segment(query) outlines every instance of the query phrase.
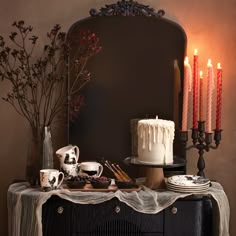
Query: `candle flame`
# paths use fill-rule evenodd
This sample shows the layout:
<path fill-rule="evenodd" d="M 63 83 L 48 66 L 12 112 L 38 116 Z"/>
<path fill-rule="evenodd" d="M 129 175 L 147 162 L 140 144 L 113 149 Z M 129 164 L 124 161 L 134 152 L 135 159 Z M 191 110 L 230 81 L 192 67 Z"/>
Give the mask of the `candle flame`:
<path fill-rule="evenodd" d="M 203 71 L 201 70 L 199 74 L 200 74 L 200 79 L 203 79 Z"/>
<path fill-rule="evenodd" d="M 198 50 L 196 49 L 194 49 L 194 55 L 198 55 Z"/>
<path fill-rule="evenodd" d="M 210 67 L 212 66 L 211 59 L 208 59 L 208 61 L 207 66 Z"/>
<path fill-rule="evenodd" d="M 184 62 L 185 65 L 189 64 L 189 60 L 187 56 L 186 55 Z"/>
<path fill-rule="evenodd" d="M 217 63 L 217 68 L 220 69 L 221 69 L 221 64 L 219 63 Z"/>

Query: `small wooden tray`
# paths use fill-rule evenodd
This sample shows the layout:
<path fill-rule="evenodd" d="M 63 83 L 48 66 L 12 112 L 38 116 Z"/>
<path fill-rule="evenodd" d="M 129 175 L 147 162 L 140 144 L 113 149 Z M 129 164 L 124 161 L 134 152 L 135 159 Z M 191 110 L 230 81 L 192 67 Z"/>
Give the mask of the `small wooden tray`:
<path fill-rule="evenodd" d="M 70 191 L 75 191 L 92 192 L 112 192 L 110 191 L 114 192 L 118 190 L 128 192 L 137 191 L 141 190 L 141 186 L 136 187 L 127 189 L 120 189 L 115 185 L 111 185 L 107 188 L 101 189 L 97 188 L 93 188 L 93 186 L 89 183 L 88 183 L 82 188 L 70 188 L 65 184 L 64 184 L 61 186 L 65 189 L 68 189 Z"/>

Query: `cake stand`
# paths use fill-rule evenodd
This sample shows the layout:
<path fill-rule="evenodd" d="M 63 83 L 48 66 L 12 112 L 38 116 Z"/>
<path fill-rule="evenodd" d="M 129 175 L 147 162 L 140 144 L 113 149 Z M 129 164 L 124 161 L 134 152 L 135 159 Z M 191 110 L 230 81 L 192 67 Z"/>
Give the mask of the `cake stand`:
<path fill-rule="evenodd" d="M 139 167 L 145 167 L 146 169 L 146 179 L 145 186 L 146 186 L 152 189 L 163 189 L 167 186 L 165 186 L 165 181 L 164 177 L 163 168 L 167 169 L 170 168 L 181 167 L 185 166 L 186 162 L 187 161 L 182 158 L 180 158 L 176 156 L 174 156 L 173 161 L 173 163 L 167 164 L 156 164 L 152 163 L 144 162 L 139 161 L 137 156 L 132 156 L 124 159 L 124 162 L 125 164 Z"/>

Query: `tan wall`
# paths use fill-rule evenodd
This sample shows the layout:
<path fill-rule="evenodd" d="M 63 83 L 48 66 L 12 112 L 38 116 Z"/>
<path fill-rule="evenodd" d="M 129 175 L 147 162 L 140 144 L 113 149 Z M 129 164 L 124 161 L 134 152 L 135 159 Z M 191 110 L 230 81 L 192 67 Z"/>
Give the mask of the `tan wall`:
<path fill-rule="evenodd" d="M 204 70 L 207 59 L 211 57 L 213 63 L 220 61 L 224 69 L 223 80 L 223 140 L 218 150 L 207 153 L 206 158 L 206 173 L 209 178 L 219 181 L 224 187 L 229 199 L 231 208 L 231 235 L 236 235 L 236 227 L 232 224 L 236 219 L 236 189 L 234 186 L 234 181 L 236 177 L 235 165 L 236 147 L 234 140 L 236 133 L 235 117 L 236 113 L 235 107 L 236 95 L 235 91 L 236 83 L 236 28 L 234 27 L 236 16 L 236 0 L 206 0 L 202 1 L 196 0 L 141 0 L 140 3 L 148 5 L 157 10 L 161 8 L 166 11 L 166 17 L 176 21 L 183 26 L 186 31 L 188 38 L 188 52 L 191 59 L 194 48 L 198 48 L 200 57 L 200 65 Z M 38 1 L 34 0 L 25 0 L 17 1 L 1 0 L 0 17 L 0 34 L 6 34 L 10 32 L 9 27 L 14 20 L 25 19 L 37 29 L 39 34 L 43 34 L 52 26 L 56 23 L 62 24 L 65 31 L 76 21 L 88 15 L 89 10 L 93 7 L 99 9 L 106 4 L 114 3 L 116 1 L 74 0 L 67 1 L 57 0 L 42 0 Z M 0 121 L 0 131 L 1 149 L 0 162 L 2 171 L 0 181 L 0 235 L 7 235 L 7 208 L 6 203 L 7 189 L 10 183 L 15 179 L 20 179 L 24 178 L 26 156 L 29 131 L 27 124 L 9 105 L 0 100 L 0 108 L 1 112 Z M 196 173 L 197 150 L 188 151 L 188 173 Z M 4 95 L 7 90 L 7 85 L 1 83 L 0 90 L 0 98 Z M 61 146 L 61 141 L 58 141 L 56 145 Z M 188 118 L 190 123 L 191 117 Z"/>

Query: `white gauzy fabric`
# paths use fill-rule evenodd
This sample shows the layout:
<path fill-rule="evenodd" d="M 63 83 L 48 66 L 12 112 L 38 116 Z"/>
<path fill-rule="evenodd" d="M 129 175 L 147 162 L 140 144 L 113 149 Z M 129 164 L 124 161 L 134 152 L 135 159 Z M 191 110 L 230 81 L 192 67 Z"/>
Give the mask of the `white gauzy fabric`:
<path fill-rule="evenodd" d="M 152 190 L 143 186 L 141 190 L 139 191 L 126 192 L 118 190 L 115 192 L 93 192 L 71 191 L 67 189 L 60 189 L 47 192 L 43 192 L 38 188 L 31 188 L 27 182 L 23 182 L 10 185 L 8 191 L 8 220 L 9 236 L 42 236 L 42 225 L 41 221 L 42 211 L 42 206 L 52 195 L 56 195 L 71 202 L 83 204 L 96 204 L 101 203 L 116 197 L 121 201 L 125 203 L 136 211 L 144 213 L 155 214 L 161 211 L 174 203 L 177 199 L 192 195 L 191 193 L 180 193 L 164 190 Z M 217 236 L 229 236 L 229 223 L 230 211 L 228 199 L 222 187 L 219 183 L 213 182 L 209 190 L 203 194 L 193 194 L 199 196 L 211 196 L 215 201 L 214 207 L 215 223 L 216 229 L 214 235 Z"/>

